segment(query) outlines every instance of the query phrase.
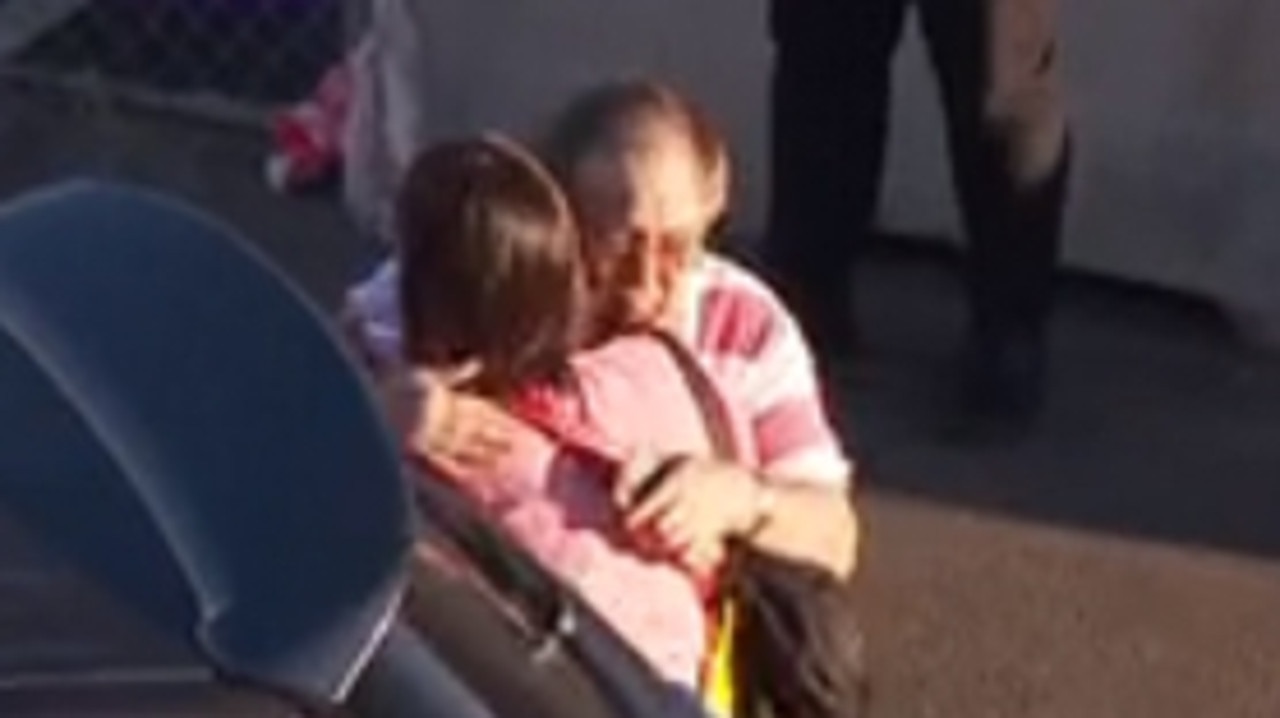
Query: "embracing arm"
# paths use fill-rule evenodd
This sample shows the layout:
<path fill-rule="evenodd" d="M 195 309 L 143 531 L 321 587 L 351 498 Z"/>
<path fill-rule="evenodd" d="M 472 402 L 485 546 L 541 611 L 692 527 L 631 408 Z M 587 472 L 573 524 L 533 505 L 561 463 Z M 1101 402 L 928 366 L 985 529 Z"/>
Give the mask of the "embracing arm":
<path fill-rule="evenodd" d="M 381 403 L 388 420 L 407 453 L 430 461 L 451 474 L 491 471 L 508 455 L 512 436 L 519 431 L 519 422 L 498 405 L 487 399 L 452 387 L 447 380 L 427 371 L 400 368 L 385 372 L 378 378 L 376 385 Z"/>
<path fill-rule="evenodd" d="M 734 463 L 703 459 L 683 459 L 668 465 L 664 480 L 646 496 L 634 495 L 654 466 L 641 457 L 625 470 L 619 501 L 637 531 L 647 523 L 670 549 L 697 566 L 715 561 L 727 539 L 740 539 L 763 551 L 820 567 L 841 578 L 854 571 L 859 543 L 859 528 L 850 492 L 854 470 L 829 419 L 814 362 L 797 324 L 765 286 L 743 275 L 727 274 L 705 298 L 703 328 L 695 341 L 710 372 L 726 390 L 726 398 L 748 419 L 755 452 L 754 461 Z"/>
<path fill-rule="evenodd" d="M 841 578 L 854 572 L 859 544 L 859 528 L 852 490 L 857 468 L 846 454 L 841 438 L 832 425 L 814 359 L 800 328 L 779 300 L 767 292 L 758 296 L 760 323 L 756 335 L 762 338 L 755 353 L 742 369 L 742 399 L 748 412 L 761 467 L 753 482 L 757 495 L 753 507 L 756 514 L 743 539 L 764 551 L 824 567 Z"/>
<path fill-rule="evenodd" d="M 775 480 L 736 464 L 697 456 L 661 460 L 639 457 L 624 465 L 616 498 L 625 515 L 628 527 L 639 535 L 652 534 L 659 537 L 662 547 L 681 557 L 684 563 L 698 570 L 719 564 L 727 540 L 739 540 L 770 554 L 818 567 L 841 579 L 853 574 L 858 546 L 858 525 L 852 503 L 841 488 Z"/>

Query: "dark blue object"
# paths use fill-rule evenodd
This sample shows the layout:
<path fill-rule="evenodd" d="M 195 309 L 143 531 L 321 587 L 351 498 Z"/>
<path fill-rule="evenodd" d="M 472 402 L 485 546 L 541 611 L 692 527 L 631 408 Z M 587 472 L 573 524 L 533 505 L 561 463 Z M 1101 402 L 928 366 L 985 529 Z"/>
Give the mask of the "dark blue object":
<path fill-rule="evenodd" d="M 79 428 L 58 424 L 67 442 L 50 448 L 48 433 L 56 423 L 35 420 L 4 428 L 0 458 L 0 498 L 90 574 L 122 594 L 164 628 L 178 628 L 228 675 L 325 702 L 343 697 L 393 621 L 412 532 L 407 488 L 374 407 L 325 324 L 295 288 L 226 228 L 174 202 L 136 191 L 90 183 L 78 183 L 19 199 L 0 213 L 0 345 L 41 371 L 84 422 Z"/>

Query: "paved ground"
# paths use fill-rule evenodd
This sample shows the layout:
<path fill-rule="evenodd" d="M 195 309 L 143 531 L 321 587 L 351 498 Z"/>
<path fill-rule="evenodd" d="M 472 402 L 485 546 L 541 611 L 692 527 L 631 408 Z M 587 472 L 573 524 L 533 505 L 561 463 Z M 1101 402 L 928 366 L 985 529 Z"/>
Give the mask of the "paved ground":
<path fill-rule="evenodd" d="M 861 598 L 875 658 L 881 716 L 892 718 L 1155 718 L 1159 717 L 1274 718 L 1280 711 L 1280 461 L 1280 363 L 1239 350 L 1210 315 L 1177 301 L 1087 284 L 1073 284 L 1065 294 L 1059 336 L 1056 395 L 1042 435 L 1019 448 L 981 451 L 950 446 L 933 439 L 934 415 L 959 317 L 958 296 L 943 263 L 900 256 L 875 262 L 865 274 L 863 302 L 875 356 L 841 383 L 842 413 L 870 472 L 864 495 L 869 535 Z M 0 91 L 0 198 L 39 182 L 93 170 L 168 188 L 220 213 L 254 237 L 320 300 L 328 303 L 368 255 L 324 202 L 275 199 L 258 182 L 259 141 L 251 137 L 150 118 L 120 117 L 104 122 L 97 113 Z M 135 624 L 77 585 L 9 522 L 0 522 L 0 689 L 23 668 L 116 661 L 128 654 L 173 664 L 172 649 L 138 646 Z"/>
<path fill-rule="evenodd" d="M 1280 716 L 1280 524 L 1274 517 L 1280 502 L 1280 365 L 1237 349 L 1214 317 L 1178 302 L 1087 285 L 1068 287 L 1060 318 L 1054 403 L 1040 438 L 1014 450 L 960 450 L 930 438 L 959 314 L 951 278 L 937 264 L 878 263 L 867 272 L 865 305 L 877 357 L 844 389 L 855 435 L 870 463 L 869 551 L 864 578 L 865 609 L 880 668 L 884 715 L 914 718 L 945 716 L 1062 718 L 1164 716 Z"/>

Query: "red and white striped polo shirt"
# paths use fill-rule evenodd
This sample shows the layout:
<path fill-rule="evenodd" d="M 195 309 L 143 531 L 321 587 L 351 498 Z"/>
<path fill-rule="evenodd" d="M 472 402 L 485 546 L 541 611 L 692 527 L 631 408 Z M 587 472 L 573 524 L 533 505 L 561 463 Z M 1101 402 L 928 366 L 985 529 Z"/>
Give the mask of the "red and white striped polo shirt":
<path fill-rule="evenodd" d="M 748 417 L 763 470 L 772 477 L 835 486 L 846 485 L 853 470 L 828 416 L 812 355 L 797 323 L 774 292 L 762 280 L 725 258 L 709 255 L 690 276 L 683 303 L 685 315 L 679 328 L 729 399 Z"/>

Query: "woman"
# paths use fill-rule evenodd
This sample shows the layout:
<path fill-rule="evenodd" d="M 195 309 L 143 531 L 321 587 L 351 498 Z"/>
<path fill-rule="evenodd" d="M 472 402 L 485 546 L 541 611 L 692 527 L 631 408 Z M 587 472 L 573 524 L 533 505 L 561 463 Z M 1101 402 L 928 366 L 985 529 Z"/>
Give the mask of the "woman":
<path fill-rule="evenodd" d="M 403 359 L 410 371 L 430 373 L 432 383 L 484 398 L 520 414 L 533 408 L 594 433 L 592 443 L 622 459 L 625 447 L 641 447 L 659 453 L 710 454 L 713 448 L 699 408 L 669 347 L 645 334 L 618 337 L 589 351 L 579 351 L 587 313 L 579 241 L 568 206 L 553 180 L 534 158 L 509 142 L 493 138 L 447 142 L 426 150 L 414 160 L 397 199 L 400 310 L 404 319 Z M 703 598 L 724 546 L 691 551 L 668 532 L 623 520 L 629 486 L 615 486 L 611 463 L 567 449 L 550 435 L 507 417 L 514 427 L 501 460 L 491 466 L 439 466 L 540 560 L 574 587 L 668 679 L 696 691 L 707 648 L 708 628 Z M 732 507 L 738 532 L 754 531 L 770 499 L 763 484 Z M 662 534 L 661 543 L 645 538 Z"/>

